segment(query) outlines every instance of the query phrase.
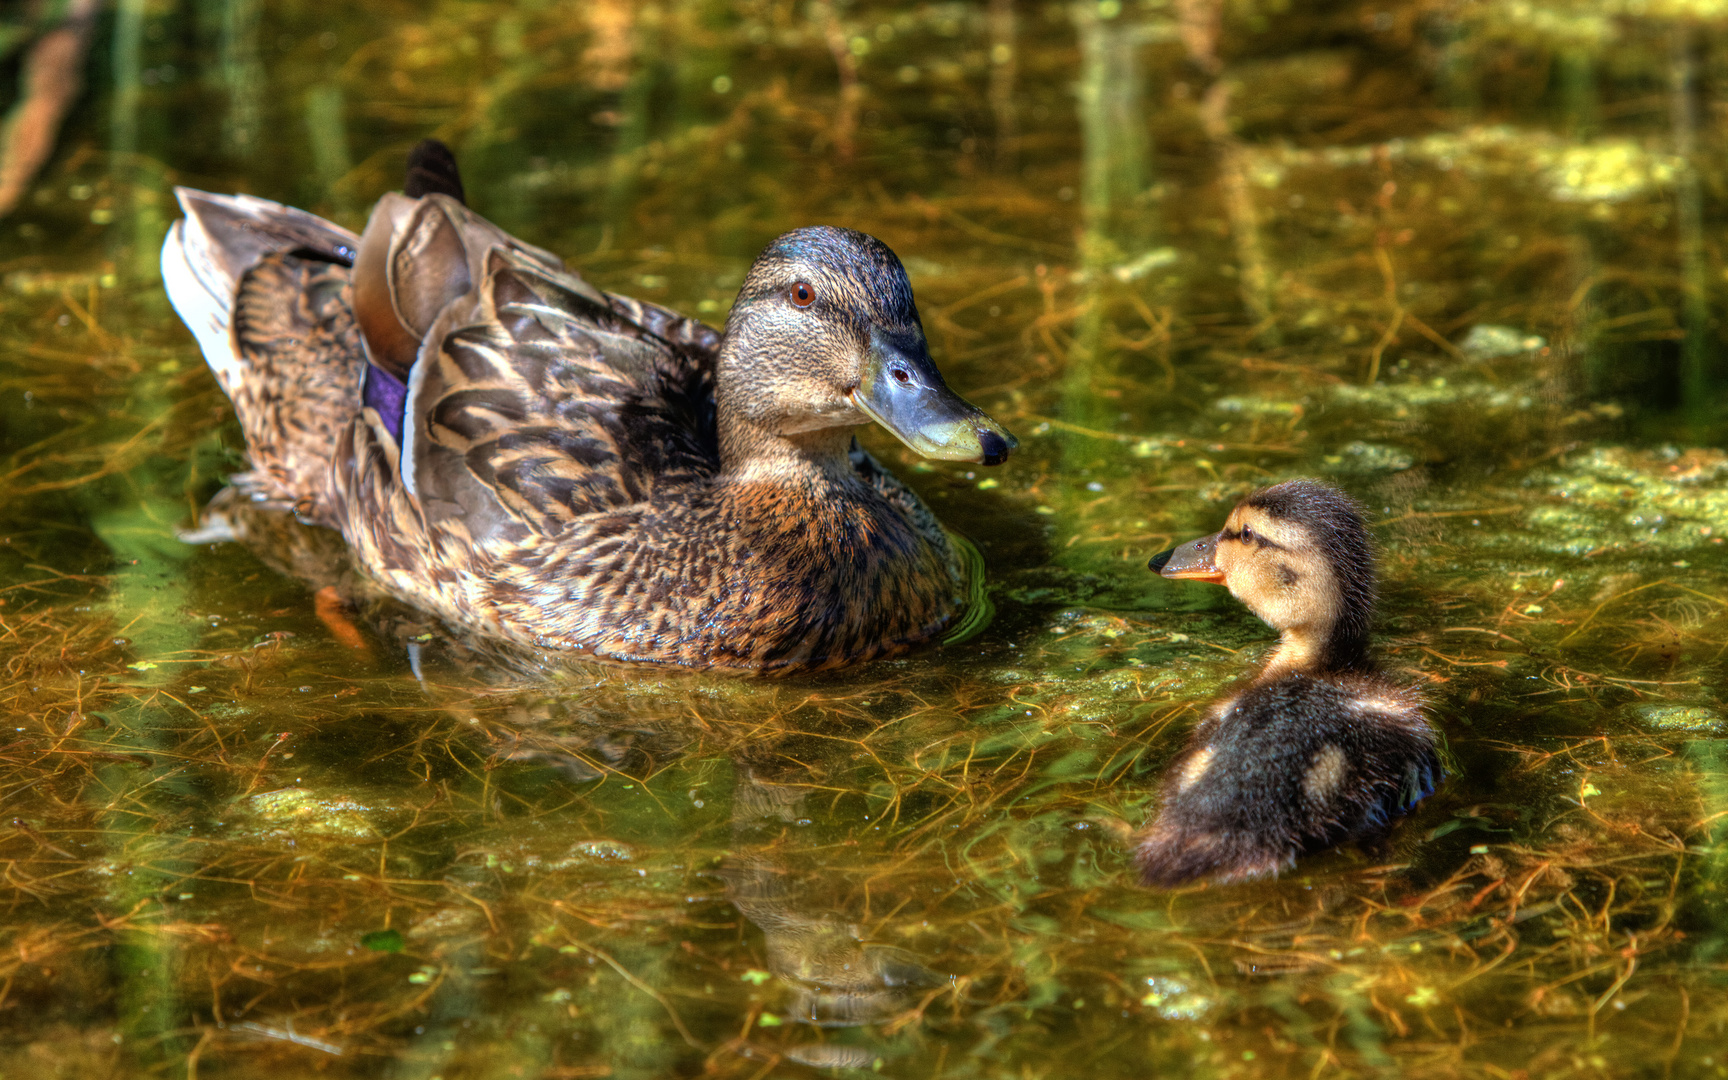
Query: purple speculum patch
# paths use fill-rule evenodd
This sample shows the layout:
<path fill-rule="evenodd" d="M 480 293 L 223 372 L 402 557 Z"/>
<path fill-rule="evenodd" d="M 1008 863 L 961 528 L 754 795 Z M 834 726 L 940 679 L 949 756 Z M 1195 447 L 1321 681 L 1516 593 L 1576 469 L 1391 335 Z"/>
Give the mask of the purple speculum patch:
<path fill-rule="evenodd" d="M 365 374 L 363 390 L 363 405 L 375 410 L 397 443 L 401 444 L 406 392 L 406 385 L 390 373 L 374 365 L 369 364 Z"/>

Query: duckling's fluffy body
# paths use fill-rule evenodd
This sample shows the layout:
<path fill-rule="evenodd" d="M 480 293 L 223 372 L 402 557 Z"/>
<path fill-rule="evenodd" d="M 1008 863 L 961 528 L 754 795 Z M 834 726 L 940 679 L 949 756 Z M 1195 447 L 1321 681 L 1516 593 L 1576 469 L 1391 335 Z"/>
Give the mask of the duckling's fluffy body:
<path fill-rule="evenodd" d="M 1423 700 L 1412 688 L 1374 672 L 1367 639 L 1374 594 L 1372 552 L 1359 508 L 1340 492 L 1312 481 L 1294 481 L 1255 493 L 1234 510 L 1224 529 L 1153 561 L 1167 576 L 1220 582 L 1280 633 L 1280 644 L 1248 689 L 1215 703 L 1172 764 L 1162 784 L 1159 815 L 1138 840 L 1136 858 L 1146 883 L 1168 887 L 1203 877 L 1223 882 L 1274 876 L 1302 855 L 1352 840 L 1371 840 L 1433 790 L 1441 775 L 1435 734 L 1423 714 Z"/>
<path fill-rule="evenodd" d="M 178 192 L 188 217 L 175 225 L 162 254 L 167 288 L 237 410 L 253 470 L 237 480 L 250 495 L 342 532 L 361 568 L 399 597 L 454 622 L 509 640 L 617 660 L 758 672 L 820 669 L 898 651 L 940 633 L 963 608 L 968 587 L 957 547 L 922 502 L 852 441 L 856 425 L 876 420 L 926 455 L 998 463 L 1013 446 L 1012 436 L 947 390 L 929 358 L 905 271 L 884 244 L 848 229 L 805 229 L 779 238 L 752 267 L 724 335 L 658 306 L 599 291 L 550 254 L 513 239 L 464 207 L 453 165 L 418 156 L 407 195 L 386 196 L 362 238 L 308 214 L 251 197 Z"/>
<path fill-rule="evenodd" d="M 1432 733 L 1421 716 L 1421 700 L 1407 688 L 1380 679 L 1351 675 L 1317 676 L 1295 673 L 1217 703 L 1168 770 L 1159 817 L 1140 840 L 1139 861 L 1146 882 L 1169 887 L 1204 876 L 1223 882 L 1273 876 L 1292 865 L 1300 854 L 1375 836 L 1432 790 L 1438 776 Z"/>

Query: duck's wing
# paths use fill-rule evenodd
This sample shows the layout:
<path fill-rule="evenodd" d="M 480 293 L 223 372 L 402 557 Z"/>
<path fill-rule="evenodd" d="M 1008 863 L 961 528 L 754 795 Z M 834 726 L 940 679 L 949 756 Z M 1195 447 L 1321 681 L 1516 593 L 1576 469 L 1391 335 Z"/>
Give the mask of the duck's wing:
<path fill-rule="evenodd" d="M 395 230 L 387 258 L 375 263 L 370 256 L 371 226 L 355 274 L 355 305 L 375 363 L 401 365 L 402 344 L 371 328 L 388 314 L 418 343 L 408 366 L 400 465 L 402 479 L 431 519 L 460 513 L 475 540 L 513 522 L 553 536 L 582 515 L 625 507 L 665 490 L 699 486 L 719 468 L 713 397 L 715 332 L 662 308 L 604 294 L 550 256 L 516 243 L 444 196 L 428 195 Z M 376 302 L 367 280 L 380 265 L 388 271 L 388 312 Z"/>

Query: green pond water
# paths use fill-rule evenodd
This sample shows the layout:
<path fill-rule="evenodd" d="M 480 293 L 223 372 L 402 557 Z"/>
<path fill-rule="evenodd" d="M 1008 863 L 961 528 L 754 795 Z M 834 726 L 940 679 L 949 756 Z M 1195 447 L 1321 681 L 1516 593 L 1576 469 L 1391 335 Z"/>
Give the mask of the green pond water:
<path fill-rule="evenodd" d="M 118 0 L 99 15 L 82 98 L 0 241 L 0 1077 L 530 1077 L 1728 1076 L 1728 454 L 1724 454 L 1728 13 L 1714 3 L 1193 3 L 389 2 Z M 918 462 L 880 430 L 863 439 L 983 552 L 995 619 L 973 639 L 832 675 L 766 681 L 585 666 L 531 672 L 366 589 L 332 535 L 288 527 L 257 549 L 176 540 L 244 457 L 237 426 L 153 269 L 176 183 L 285 200 L 357 228 L 423 135 L 456 148 L 474 207 L 601 284 L 720 322 L 754 253 L 786 228 L 824 222 L 869 230 L 901 254 L 948 382 L 1015 430 L 1023 448 L 1001 469 Z M 1248 670 L 1272 635 L 1220 590 L 1156 579 L 1146 557 L 1219 524 L 1235 500 L 1263 482 L 1324 476 L 1370 506 L 1384 574 L 1377 643 L 1387 669 L 1428 687 L 1451 775 L 1381 849 L 1314 856 L 1276 882 L 1158 892 L 1137 886 L 1126 855 L 1164 768 L 1209 699 Z M 321 587 L 351 598 L 353 633 L 318 616 Z"/>

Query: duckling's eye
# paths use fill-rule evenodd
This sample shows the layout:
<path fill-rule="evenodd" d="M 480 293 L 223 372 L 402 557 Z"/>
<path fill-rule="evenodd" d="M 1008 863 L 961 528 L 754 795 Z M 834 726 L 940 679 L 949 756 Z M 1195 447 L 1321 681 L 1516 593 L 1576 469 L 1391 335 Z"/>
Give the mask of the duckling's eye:
<path fill-rule="evenodd" d="M 815 291 L 807 282 L 797 282 L 790 291 L 790 299 L 795 306 L 802 308 L 808 308 L 815 300 Z"/>
<path fill-rule="evenodd" d="M 1244 544 L 1254 544 L 1256 541 L 1256 536 L 1250 527 L 1243 525 L 1239 531 L 1238 536 L 1239 541 Z"/>
<path fill-rule="evenodd" d="M 906 384 L 910 382 L 910 375 L 905 369 L 896 367 L 891 369 L 891 376 L 898 382 L 902 384 Z"/>

